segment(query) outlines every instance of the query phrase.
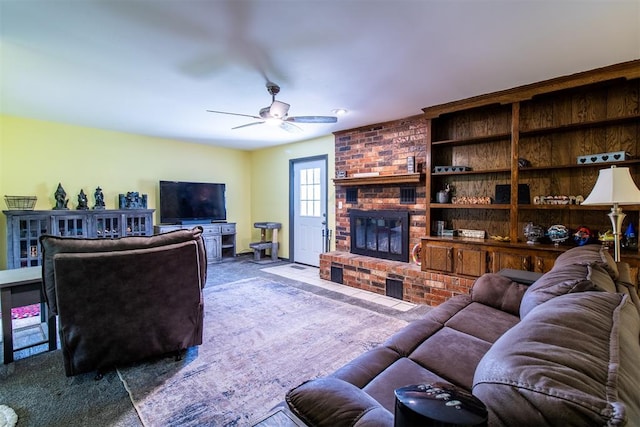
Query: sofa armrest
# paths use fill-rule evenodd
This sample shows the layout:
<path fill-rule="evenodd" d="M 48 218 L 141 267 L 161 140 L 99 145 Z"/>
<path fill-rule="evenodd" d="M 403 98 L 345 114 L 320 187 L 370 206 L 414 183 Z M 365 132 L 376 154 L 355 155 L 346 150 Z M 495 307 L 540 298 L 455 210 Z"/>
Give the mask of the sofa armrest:
<path fill-rule="evenodd" d="M 543 276 L 543 273 L 521 270 L 507 268 L 503 268 L 498 273 L 499 275 L 507 277 L 516 282 L 527 285 L 530 285 L 536 282 L 539 278 Z"/>
<path fill-rule="evenodd" d="M 471 294 L 472 300 L 498 309 L 514 315 L 519 316 L 520 305 L 523 295 L 529 286 L 513 281 L 511 278 L 497 274 L 487 273 L 477 279 L 472 288 Z"/>
<path fill-rule="evenodd" d="M 616 285 L 617 292 L 622 293 L 628 294 L 631 300 L 636 307 L 640 314 L 640 298 L 638 290 L 637 280 L 632 276 L 631 269 L 628 263 L 622 262 L 617 263 L 619 272 L 619 276 L 615 283 Z"/>
<path fill-rule="evenodd" d="M 323 427 L 343 426 L 374 427 L 393 426 L 394 418 L 392 414 L 361 389 L 345 381 L 336 378 L 328 377 L 308 381 L 289 391 L 286 396 L 286 402 L 292 412 L 310 426 Z"/>

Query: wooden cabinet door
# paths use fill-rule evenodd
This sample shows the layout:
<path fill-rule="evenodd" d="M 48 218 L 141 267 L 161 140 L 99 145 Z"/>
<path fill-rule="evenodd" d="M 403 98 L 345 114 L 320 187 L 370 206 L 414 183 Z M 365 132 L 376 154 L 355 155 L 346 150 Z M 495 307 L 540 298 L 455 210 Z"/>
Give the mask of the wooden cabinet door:
<path fill-rule="evenodd" d="M 451 273 L 453 270 L 453 247 L 436 245 L 430 243 L 426 244 L 423 241 L 422 260 L 423 269 L 434 270 Z"/>
<path fill-rule="evenodd" d="M 534 257 L 533 271 L 541 273 L 545 273 L 549 271 L 553 266 L 555 261 L 556 255 L 543 255 L 541 254 Z"/>
<path fill-rule="evenodd" d="M 461 247 L 456 249 L 457 253 L 455 263 L 455 270 L 457 274 L 476 277 L 479 277 L 487 272 L 487 266 L 486 251 L 473 248 L 467 248 Z"/>
<path fill-rule="evenodd" d="M 525 254 L 507 252 L 495 251 L 491 253 L 490 271 L 496 273 L 505 268 L 529 271 L 532 271 L 531 255 Z"/>

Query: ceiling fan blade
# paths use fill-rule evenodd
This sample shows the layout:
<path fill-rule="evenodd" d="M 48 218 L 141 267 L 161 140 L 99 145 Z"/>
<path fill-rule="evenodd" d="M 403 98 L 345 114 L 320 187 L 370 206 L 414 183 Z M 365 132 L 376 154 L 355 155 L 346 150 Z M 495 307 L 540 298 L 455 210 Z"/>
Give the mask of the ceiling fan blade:
<path fill-rule="evenodd" d="M 281 128 L 291 133 L 299 133 L 303 132 L 303 129 L 298 126 L 294 125 L 294 124 L 287 121 L 283 121 L 280 125 Z"/>
<path fill-rule="evenodd" d="M 286 119 L 287 122 L 306 123 L 337 123 L 337 117 L 329 116 L 298 116 L 296 117 L 290 117 Z"/>
<path fill-rule="evenodd" d="M 238 126 L 232 128 L 232 130 L 234 129 L 238 129 L 246 127 L 256 125 L 265 123 L 263 122 L 265 121 L 262 121 L 258 122 L 254 122 Z"/>
<path fill-rule="evenodd" d="M 245 114 L 235 113 L 221 111 L 209 110 L 205 110 L 208 112 L 222 114 L 238 116 L 254 118 L 255 119 L 260 119 L 262 118 L 254 115 L 249 115 Z"/>

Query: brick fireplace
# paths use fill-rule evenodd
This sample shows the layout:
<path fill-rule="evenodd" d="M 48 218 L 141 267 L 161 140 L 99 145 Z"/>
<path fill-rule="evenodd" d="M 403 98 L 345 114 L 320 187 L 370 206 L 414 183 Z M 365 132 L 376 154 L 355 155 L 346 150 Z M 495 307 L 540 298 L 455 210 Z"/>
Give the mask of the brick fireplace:
<path fill-rule="evenodd" d="M 320 274 L 323 279 L 336 281 L 345 285 L 396 297 L 401 296 L 403 300 L 418 303 L 437 305 L 457 294 L 469 292 L 473 280 L 446 276 L 421 271 L 420 266 L 411 260 L 411 251 L 424 235 L 426 226 L 426 198 L 424 180 L 413 182 L 335 185 L 336 211 L 336 229 L 335 233 L 336 251 L 322 254 L 320 258 Z M 404 119 L 335 133 L 335 168 L 337 173 L 345 171 L 348 178 L 358 173 L 378 173 L 382 176 L 390 175 L 396 176 L 408 173 L 407 158 L 415 158 L 415 170 L 420 172 L 425 160 L 427 125 L 421 115 Z M 352 211 L 398 211 L 408 215 L 407 238 L 402 244 L 408 257 L 393 260 L 352 253 L 351 249 L 352 229 L 350 218 Z"/>
<path fill-rule="evenodd" d="M 408 228 L 409 220 L 409 215 L 407 211 L 397 210 L 366 210 L 350 209 L 350 219 L 351 253 L 385 259 L 409 262 Z"/>

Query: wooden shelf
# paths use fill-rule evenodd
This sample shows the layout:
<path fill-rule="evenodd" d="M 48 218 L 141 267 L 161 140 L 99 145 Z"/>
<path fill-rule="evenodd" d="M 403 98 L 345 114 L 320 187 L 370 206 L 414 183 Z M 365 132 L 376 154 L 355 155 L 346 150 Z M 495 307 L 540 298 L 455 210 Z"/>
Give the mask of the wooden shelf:
<path fill-rule="evenodd" d="M 384 175 L 376 176 L 359 177 L 337 178 L 333 179 L 335 185 L 344 186 L 385 185 L 396 184 L 419 184 L 424 175 L 420 173 L 412 173 L 410 174 Z"/>
<path fill-rule="evenodd" d="M 612 165 L 621 166 L 640 164 L 640 159 L 632 159 L 623 161 L 615 162 L 602 163 L 576 164 L 561 165 L 541 166 L 519 168 L 519 172 L 522 173 L 532 171 L 542 171 L 564 169 L 596 168 L 608 168 L 612 166 Z"/>
<path fill-rule="evenodd" d="M 551 204 L 542 204 L 538 205 L 532 204 L 522 204 L 517 206 L 519 206 L 519 210 L 561 210 L 584 211 L 605 211 L 607 212 L 611 210 L 611 206 L 597 205 L 591 205 Z M 623 211 L 636 211 L 640 210 L 640 205 L 630 205 L 628 206 L 622 206 Z"/>
<path fill-rule="evenodd" d="M 627 123 L 632 124 L 637 123 L 640 119 L 640 115 L 636 114 L 627 116 L 615 118 L 609 118 L 597 120 L 593 120 L 549 127 L 533 129 L 520 129 L 520 136 L 530 136 L 572 131 L 581 129 L 585 129 L 599 127 L 610 125 L 618 125 Z"/>
<path fill-rule="evenodd" d="M 455 204 L 449 203 L 447 204 L 432 202 L 430 206 L 431 208 L 440 209 L 476 209 L 499 210 L 509 210 L 511 205 L 507 204 Z"/>
<path fill-rule="evenodd" d="M 499 141 L 497 140 L 511 139 L 511 132 L 507 133 L 503 133 L 485 136 L 481 136 L 465 138 L 456 139 L 440 140 L 433 141 L 431 145 L 454 145 L 475 144 L 484 142 Z"/>
<path fill-rule="evenodd" d="M 533 251 L 544 251 L 561 253 L 572 247 L 576 247 L 571 238 L 557 246 L 552 243 L 540 243 L 530 244 L 523 241 L 512 242 L 508 241 L 500 241 L 489 238 L 479 239 L 467 238 L 459 236 L 450 237 L 438 236 L 424 236 L 423 239 L 431 241 L 454 242 L 474 244 L 480 244 L 484 246 L 499 247 L 506 248 L 523 249 Z M 626 251 L 624 255 L 633 255 L 631 251 Z"/>
<path fill-rule="evenodd" d="M 462 175 L 474 175 L 481 174 L 504 173 L 510 173 L 512 169 L 508 168 L 500 168 L 496 169 L 473 170 L 454 172 L 434 172 L 430 175 L 434 176 L 441 176 Z"/>

